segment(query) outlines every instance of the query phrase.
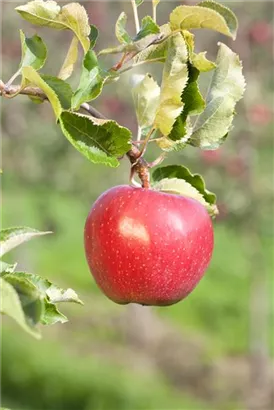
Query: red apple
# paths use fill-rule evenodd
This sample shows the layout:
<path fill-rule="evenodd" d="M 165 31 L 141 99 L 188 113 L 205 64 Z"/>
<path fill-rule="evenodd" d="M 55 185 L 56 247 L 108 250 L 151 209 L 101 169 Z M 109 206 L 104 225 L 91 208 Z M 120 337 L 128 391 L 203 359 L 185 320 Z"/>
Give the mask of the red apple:
<path fill-rule="evenodd" d="M 204 206 L 192 198 L 177 195 L 158 192 L 150 189 L 137 188 L 129 186 L 117 186 L 103 193 L 97 200 L 91 209 L 86 221 L 84 236 L 86 256 L 91 271 L 99 287 L 110 299 L 119 304 L 136 303 L 144 305 L 156 305 L 161 306 L 174 304 L 188 295 L 201 279 L 210 262 L 213 249 L 213 229 L 211 220 Z"/>

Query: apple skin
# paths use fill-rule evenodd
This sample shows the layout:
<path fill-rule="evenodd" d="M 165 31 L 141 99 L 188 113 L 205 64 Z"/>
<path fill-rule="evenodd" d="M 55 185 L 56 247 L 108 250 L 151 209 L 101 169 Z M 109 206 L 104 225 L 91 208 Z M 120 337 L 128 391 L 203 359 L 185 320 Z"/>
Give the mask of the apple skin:
<path fill-rule="evenodd" d="M 188 197 L 159 192 L 149 189 L 138 188 L 123 185 L 112 188 L 101 195 L 94 204 L 86 220 L 84 235 L 85 251 L 88 264 L 97 284 L 108 298 L 119 304 L 138 303 L 144 305 L 151 305 L 162 306 L 171 305 L 185 298 L 194 288 L 201 279 L 211 260 L 214 243 L 212 222 L 204 206 L 197 201 Z"/>

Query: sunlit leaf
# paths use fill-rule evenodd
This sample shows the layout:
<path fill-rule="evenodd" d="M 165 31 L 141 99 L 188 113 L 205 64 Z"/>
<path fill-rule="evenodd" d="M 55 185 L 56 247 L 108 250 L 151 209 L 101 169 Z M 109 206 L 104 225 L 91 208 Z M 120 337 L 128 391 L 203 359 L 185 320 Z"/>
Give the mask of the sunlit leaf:
<path fill-rule="evenodd" d="M 53 110 L 57 119 L 58 119 L 62 111 L 62 106 L 57 95 L 53 89 L 48 85 L 46 81 L 45 82 L 39 74 L 39 73 L 35 71 L 32 67 L 23 67 L 22 71 L 22 75 L 24 79 L 25 79 L 30 83 L 38 87 L 44 92 L 51 104 Z"/>
<path fill-rule="evenodd" d="M 156 113 L 155 126 L 165 136 L 169 135 L 176 120 L 176 119 L 180 114 L 183 108 L 183 104 L 181 100 L 181 95 L 187 83 L 188 77 L 187 61 L 188 57 L 186 44 L 183 37 L 178 33 L 170 38 L 168 41 L 168 50 L 164 68 L 161 88 L 160 103 Z"/>
<path fill-rule="evenodd" d="M 156 59 L 162 59 L 163 63 L 164 62 L 167 54 L 167 50 L 168 42 L 167 40 L 158 44 L 154 44 L 147 47 L 142 51 L 135 57 L 135 61 L 138 62 Z M 163 36 L 167 38 L 171 33 L 170 25 L 169 24 L 165 24 L 165 25 L 160 26 L 160 32 Z"/>
<path fill-rule="evenodd" d="M 90 46 L 89 36 L 90 32 L 90 28 L 87 14 L 85 8 L 78 3 L 69 3 L 61 8 L 55 1 L 49 1 L 35 0 L 21 6 L 16 7 L 16 11 L 25 19 L 31 23 L 36 25 L 48 27 L 61 30 L 64 29 L 68 29 L 72 30 L 79 40 L 85 52 L 87 52 Z"/>
<path fill-rule="evenodd" d="M 44 64 L 46 60 L 47 56 L 47 49 L 43 41 L 39 36 L 35 35 L 30 38 L 26 38 L 22 30 L 20 30 L 21 45 L 22 51 L 22 55 L 20 65 L 20 67 L 30 66 L 37 70 L 39 70 Z"/>
<path fill-rule="evenodd" d="M 142 129 L 153 125 L 155 117 L 160 95 L 160 88 L 157 83 L 150 74 L 146 74 L 140 82 L 132 89 L 132 93 L 139 127 Z"/>
<path fill-rule="evenodd" d="M 71 107 L 73 92 L 69 84 L 63 80 L 59 78 L 51 76 L 45 75 L 41 75 L 42 80 L 54 91 L 58 98 L 60 102 L 63 109 L 67 109 L 71 108 Z"/>
<path fill-rule="evenodd" d="M 207 105 L 205 110 L 198 118 L 195 124 L 194 131 L 189 141 L 191 145 L 197 146 L 203 149 L 217 149 L 224 140 L 231 127 L 236 103 L 242 98 L 245 87 L 245 81 L 242 72 L 242 65 L 238 56 L 225 45 L 219 42 L 219 50 L 216 62 L 217 66 L 214 73 L 206 101 Z"/>
<path fill-rule="evenodd" d="M 189 169 L 183 166 L 177 165 L 167 165 L 169 166 L 160 167 L 153 171 L 152 177 L 154 182 L 153 186 L 157 188 L 161 187 L 161 190 L 174 190 L 173 194 L 177 190 L 183 195 L 190 196 L 202 203 L 207 209 L 211 216 L 217 215 L 218 211 L 216 205 L 216 195 L 206 189 L 204 180 L 201 175 L 197 174 L 192 174 Z M 168 180 L 172 180 L 170 184 L 168 184 Z M 177 181 L 184 181 L 181 183 Z"/>
<path fill-rule="evenodd" d="M 58 75 L 59 79 L 65 80 L 69 78 L 73 72 L 75 63 L 76 63 L 78 56 L 78 45 L 79 39 L 75 36 L 73 36 L 70 46 L 63 64 Z"/>
<path fill-rule="evenodd" d="M 72 109 L 78 110 L 80 106 L 83 102 L 87 102 L 92 100 L 96 98 L 100 94 L 102 90 L 103 84 L 106 78 L 102 74 L 102 70 L 100 69 L 96 55 L 93 50 L 89 50 L 85 56 L 83 62 L 82 70 L 79 85 L 73 96 L 72 101 Z"/>
<path fill-rule="evenodd" d="M 238 23 L 237 18 L 233 12 L 227 7 L 222 4 L 219 3 L 211 0 L 205 0 L 198 4 L 199 7 L 203 7 L 208 8 L 215 11 L 221 15 L 224 19 L 226 23 L 229 28 L 232 38 L 235 39 L 237 34 L 238 27 Z"/>
<path fill-rule="evenodd" d="M 114 120 L 103 120 L 97 119 L 91 116 L 64 111 L 60 118 L 60 122 L 63 133 L 77 150 L 91 161 L 95 163 L 102 163 L 116 168 L 119 164 L 119 162 L 117 158 L 125 154 L 130 148 L 131 132 L 126 128 L 119 125 Z"/>
<path fill-rule="evenodd" d="M 140 31 L 137 34 L 134 40 L 135 41 L 137 41 L 151 34 L 155 34 L 160 33 L 160 29 L 159 27 L 153 20 L 150 16 L 147 16 L 142 19 Z"/>
<path fill-rule="evenodd" d="M 132 40 L 130 36 L 127 32 L 125 26 L 126 28 L 127 19 L 127 15 L 124 13 L 126 12 L 122 12 L 118 18 L 118 19 L 115 26 L 115 31 L 116 37 L 120 43 L 124 44 L 128 44 L 132 42 Z"/>
<path fill-rule="evenodd" d="M 11 264 L 9 264 L 3 261 L 0 261 L 0 275 L 3 276 L 5 274 L 13 273 L 17 265 L 17 263 Z"/>
<path fill-rule="evenodd" d="M 197 6 L 189 6 L 183 5 L 179 6 L 173 10 L 170 16 L 171 30 L 184 29 L 200 29 L 202 28 L 215 30 L 234 39 L 236 37 L 237 25 L 237 21 L 233 13 L 227 8 L 219 4 L 218 7 L 212 6 L 217 3 L 206 1 Z M 209 2 L 212 7 L 211 8 L 208 4 Z"/>
<path fill-rule="evenodd" d="M 15 227 L 13 228 L 2 229 L 0 232 L 0 246 L 1 244 L 0 252 L 0 256 L 5 254 L 21 244 L 33 238 L 37 237 L 51 233 L 52 232 L 41 232 L 37 230 L 31 228 L 25 227 Z"/>

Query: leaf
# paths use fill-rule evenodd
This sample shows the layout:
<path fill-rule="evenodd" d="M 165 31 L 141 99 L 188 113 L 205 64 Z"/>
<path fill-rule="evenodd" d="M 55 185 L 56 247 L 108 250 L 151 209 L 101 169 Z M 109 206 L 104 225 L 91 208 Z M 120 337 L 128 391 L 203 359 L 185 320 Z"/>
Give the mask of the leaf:
<path fill-rule="evenodd" d="M 71 289 L 64 290 L 52 285 L 52 286 L 47 289 L 46 293 L 51 303 L 72 302 L 77 303 L 83 305 L 83 303 L 79 298 L 75 291 Z"/>
<path fill-rule="evenodd" d="M 1 313 L 9 316 L 15 320 L 24 330 L 33 336 L 37 338 L 41 338 L 39 331 L 31 326 L 26 320 L 24 312 L 22 308 L 20 300 L 18 294 L 12 285 L 0 277 L 0 286 L 2 298 L 1 300 L 0 309 Z"/>
<path fill-rule="evenodd" d="M 157 83 L 150 74 L 146 74 L 140 82 L 132 89 L 132 93 L 139 127 L 142 129 L 152 126 L 155 118 L 157 107 L 159 102 L 160 94 L 160 88 Z"/>
<path fill-rule="evenodd" d="M 46 95 L 48 99 L 50 102 L 55 114 L 56 118 L 58 119 L 62 111 L 62 107 L 58 97 L 54 90 L 48 85 L 46 81 L 44 81 L 40 75 L 31 67 L 23 67 L 22 72 L 23 77 L 31 83 L 35 85 L 41 89 Z"/>
<path fill-rule="evenodd" d="M 14 274 L 5 275 L 3 279 L 13 286 L 17 293 L 19 297 L 21 304 L 23 310 L 25 315 L 26 321 L 30 326 L 35 326 L 39 322 L 41 317 L 43 314 L 43 305 L 39 290 L 26 278 L 22 278 L 17 276 L 15 272 Z"/>
<path fill-rule="evenodd" d="M 197 6 L 179 6 L 173 10 L 170 16 L 170 22 L 172 31 L 179 29 L 198 29 L 202 28 L 215 30 L 234 39 L 236 38 L 237 22 L 235 15 L 227 8 L 219 4 L 218 7 L 213 7 L 217 3 L 205 1 Z M 209 2 L 211 6 L 208 5 Z"/>
<path fill-rule="evenodd" d="M 41 323 L 44 325 L 51 325 L 55 324 L 59 322 L 61 323 L 65 323 L 68 321 L 67 317 L 60 312 L 57 308 L 55 304 L 51 303 L 45 299 L 44 301 L 44 305 L 45 309 L 43 317 L 41 319 Z"/>
<path fill-rule="evenodd" d="M 150 16 L 147 16 L 142 19 L 140 31 L 139 31 L 134 39 L 134 41 L 136 41 L 140 40 L 145 37 L 151 34 L 155 34 L 160 33 L 160 29 L 159 27 L 153 20 Z"/>
<path fill-rule="evenodd" d="M 177 119 L 170 134 L 166 137 L 161 138 L 156 141 L 158 146 L 164 151 L 169 152 L 176 152 L 180 151 L 185 148 L 188 141 L 192 133 L 193 129 L 191 121 L 188 117 L 184 120 L 182 113 Z"/>
<path fill-rule="evenodd" d="M 62 108 L 67 109 L 71 108 L 71 104 L 73 93 L 71 87 L 68 83 L 63 80 L 59 78 L 46 75 L 42 75 L 41 77 L 44 82 L 54 91 L 58 98 L 61 104 Z"/>
<path fill-rule="evenodd" d="M 132 42 L 132 40 L 125 28 L 126 26 L 127 20 L 127 16 L 125 12 L 122 12 L 118 18 L 118 19 L 115 26 L 115 33 L 116 37 L 120 43 L 124 44 L 128 44 Z"/>
<path fill-rule="evenodd" d="M 61 30 L 64 29 L 68 29 L 72 30 L 80 42 L 83 48 L 85 53 L 89 50 L 90 42 L 88 37 L 90 33 L 90 28 L 87 14 L 85 8 L 78 3 L 70 3 L 62 7 L 62 10 L 55 1 L 48 1 L 36 0 L 15 8 L 16 11 L 26 20 L 33 24 L 41 26 L 46 26 L 52 28 Z"/>
<path fill-rule="evenodd" d="M 166 57 L 168 44 L 167 40 L 158 44 L 154 44 L 147 47 L 138 54 L 135 58 L 135 62 L 148 61 L 146 60 L 160 59 L 164 62 Z M 165 39 L 165 37 L 167 38 L 171 33 L 170 25 L 169 24 L 165 24 L 165 25 L 160 26 L 160 32 Z"/>
<path fill-rule="evenodd" d="M 219 50 L 216 62 L 217 67 L 214 72 L 209 91 L 206 99 L 207 105 L 203 113 L 198 117 L 194 127 L 194 131 L 189 141 L 191 145 L 197 146 L 203 149 L 217 149 L 224 140 L 231 127 L 236 103 L 242 98 L 245 87 L 245 81 L 242 72 L 242 65 L 237 55 L 229 49 L 226 45 L 219 43 Z"/>
<path fill-rule="evenodd" d="M 114 120 L 100 120 L 90 116 L 64 111 L 61 116 L 60 121 L 61 127 L 64 134 L 74 147 L 91 161 L 95 163 L 102 163 L 116 168 L 119 164 L 117 157 L 124 155 L 130 148 L 131 132 L 126 128 L 119 125 Z"/>
<path fill-rule="evenodd" d="M 0 261 L 0 272 L 1 276 L 4 276 L 6 274 L 13 273 L 17 265 L 17 263 L 11 264 L 6 263 L 2 261 Z"/>
<path fill-rule="evenodd" d="M 188 76 L 187 61 L 188 56 L 186 44 L 182 36 L 178 33 L 170 38 L 168 41 L 168 49 L 167 56 L 164 68 L 161 88 L 160 103 L 157 109 L 154 127 L 159 129 L 164 136 L 169 135 L 176 119 L 180 114 L 183 108 L 183 104 L 181 100 L 181 95 L 187 83 Z"/>
<path fill-rule="evenodd" d="M 206 203 L 205 207 L 206 206 L 209 212 L 212 216 L 217 214 L 218 212 L 216 205 L 216 196 L 205 188 L 205 183 L 201 175 L 197 174 L 192 174 L 189 169 L 183 166 L 175 165 L 167 165 L 169 166 L 160 167 L 155 170 L 152 175 L 153 181 L 158 183 L 163 180 L 170 179 L 184 180 L 186 183 L 190 184 L 190 186 L 195 188 L 196 190 Z M 189 196 L 191 196 L 191 190 L 189 190 Z"/>
<path fill-rule="evenodd" d="M 95 47 L 98 36 L 99 35 L 97 27 L 94 25 L 90 25 L 90 32 L 89 36 L 90 44 L 90 49 L 93 49 Z"/>
<path fill-rule="evenodd" d="M 215 68 L 216 68 L 216 64 L 206 58 L 206 52 L 202 52 L 197 54 L 195 53 L 193 53 L 191 60 L 192 65 L 196 68 L 201 72 L 205 72 L 210 71 Z"/>
<path fill-rule="evenodd" d="M 138 8 L 144 1 L 145 0 L 135 0 L 135 2 Z"/>
<path fill-rule="evenodd" d="M 16 227 L 12 228 L 2 229 L 0 232 L 0 242 L 1 248 L 0 253 L 0 257 L 21 244 L 33 238 L 51 233 L 52 232 L 42 232 L 31 228 L 25 227 Z"/>
<path fill-rule="evenodd" d="M 39 36 L 35 35 L 30 38 L 26 38 L 22 30 L 20 30 L 21 45 L 22 51 L 22 55 L 20 65 L 20 67 L 30 66 L 37 70 L 39 70 L 44 64 L 46 60 L 47 56 L 47 49 L 43 41 Z"/>
<path fill-rule="evenodd" d="M 78 56 L 78 45 L 79 39 L 75 36 L 73 36 L 70 46 L 63 64 L 58 75 L 59 79 L 65 80 L 69 78 L 73 72 L 75 63 L 76 63 Z"/>
<path fill-rule="evenodd" d="M 102 77 L 102 70 L 100 69 L 96 55 L 93 50 L 89 50 L 85 56 L 83 62 L 81 75 L 79 85 L 73 96 L 72 101 L 72 107 L 74 110 L 78 110 L 81 104 L 92 100 L 96 98 L 100 94 L 102 90 L 103 84 L 107 77 Z"/>
<path fill-rule="evenodd" d="M 43 301 L 44 307 L 43 313 L 40 319 L 42 323 L 47 325 L 56 323 L 57 322 L 65 323 L 67 319 L 57 308 L 54 303 L 63 302 L 72 302 L 77 303 L 83 305 L 83 302 L 79 298 L 77 294 L 71 289 L 64 290 L 53 285 L 50 281 L 35 274 L 24 272 L 14 272 L 12 276 L 21 280 L 25 280 L 33 285 L 39 293 L 41 300 Z M 59 299 L 63 299 L 58 301 L 56 295 L 59 295 Z"/>
<path fill-rule="evenodd" d="M 238 27 L 238 23 L 236 15 L 227 7 L 221 4 L 211 0 L 205 0 L 198 4 L 198 6 L 208 8 L 213 10 L 220 14 L 224 19 L 226 22 L 227 26 L 228 26 L 233 39 L 235 39 L 237 34 Z"/>
<path fill-rule="evenodd" d="M 205 107 L 205 102 L 199 90 L 198 81 L 199 71 L 189 63 L 188 66 L 188 70 L 189 76 L 187 85 L 183 91 L 181 98 L 183 104 L 183 110 L 180 115 L 176 120 L 171 132 L 167 138 L 178 143 L 174 144 L 173 145 L 171 140 L 167 150 L 176 150 L 184 148 L 191 135 L 192 131 L 192 127 L 189 121 L 188 117 L 192 115 L 196 115 L 203 111 Z M 158 142 L 159 146 L 163 149 L 163 141 Z M 165 141 L 166 145 L 168 143 Z"/>

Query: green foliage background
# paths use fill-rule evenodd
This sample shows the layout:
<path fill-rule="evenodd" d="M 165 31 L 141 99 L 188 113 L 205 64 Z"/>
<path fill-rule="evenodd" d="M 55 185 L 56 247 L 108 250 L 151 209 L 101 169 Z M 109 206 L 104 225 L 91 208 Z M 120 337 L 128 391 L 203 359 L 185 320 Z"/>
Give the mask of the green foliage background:
<path fill-rule="evenodd" d="M 273 180 L 273 143 L 270 138 L 273 130 L 273 78 L 271 72 L 273 39 L 260 45 L 251 44 L 248 32 L 257 19 L 271 24 L 271 4 L 266 2 L 243 2 L 229 4 L 239 18 L 240 32 L 233 47 L 243 60 L 248 87 L 244 101 L 237 108 L 238 114 L 230 138 L 220 150 L 220 159 L 216 156 L 203 157 L 192 147 L 177 154 L 171 154 L 165 164 L 181 163 L 204 175 L 209 189 L 217 193 L 222 215 L 215 221 L 216 243 L 213 261 L 205 277 L 194 292 L 184 301 L 172 307 L 162 309 L 152 308 L 153 315 L 166 326 L 166 336 L 161 341 L 165 348 L 157 354 L 149 341 L 144 345 L 139 345 L 133 318 L 126 320 L 130 308 L 114 305 L 99 292 L 88 271 L 83 250 L 83 226 L 90 207 L 99 194 L 111 186 L 128 182 L 129 166 L 127 159 L 115 170 L 90 163 L 71 147 L 54 123 L 54 119 L 49 104 L 35 105 L 22 95 L 11 101 L 2 101 L 3 159 L 3 226 L 25 225 L 56 232 L 52 237 L 43 238 L 21 247 L 9 256 L 11 263 L 16 254 L 21 267 L 50 279 L 60 286 L 74 288 L 85 303 L 85 307 L 69 306 L 64 309 L 70 319 L 69 323 L 43 329 L 43 340 L 38 342 L 26 335 L 9 320 L 3 320 L 2 398 L 4 405 L 13 409 L 40 410 L 120 410 L 243 409 L 248 392 L 249 368 L 249 354 L 254 338 L 251 325 L 253 319 L 252 290 L 258 285 L 258 297 L 262 304 L 271 300 L 273 257 L 272 190 Z M 17 16 L 13 9 L 18 3 L 10 2 L 3 5 L 3 29 L 2 50 L 4 63 L 2 76 L 6 81 L 16 69 L 20 55 L 19 26 L 30 36 L 36 31 Z M 128 83 L 130 73 L 119 87 L 109 86 L 95 104 L 96 108 L 131 129 L 136 129 Z M 102 30 L 98 43 L 98 49 L 112 44 L 115 20 L 124 8 L 130 16 L 130 3 L 106 2 L 90 2 L 85 4 L 92 22 Z M 60 66 L 70 39 L 63 33 L 42 29 L 38 32 L 46 41 L 50 55 L 54 55 L 44 70 L 50 73 Z M 179 344 L 178 359 L 186 362 L 183 373 L 170 358 L 170 366 L 162 365 L 160 352 L 171 352 L 174 337 L 168 336 L 173 329 Z M 209 49 L 208 58 L 214 58 L 219 37 L 216 33 L 197 34 L 197 43 L 202 50 Z M 263 348 L 273 353 L 273 341 L 270 337 L 273 321 L 273 304 L 266 307 L 269 341 Z M 254 107 L 262 103 L 272 114 L 270 121 L 254 116 Z M 165 2 L 159 6 L 158 13 L 160 23 L 176 3 Z M 235 373 L 242 374 L 235 392 Z M 158 152 L 150 150 L 147 157 L 154 159 Z M 135 318 L 148 315 L 144 307 Z M 210 376 L 219 369 L 220 378 Z M 155 336 L 157 329 L 152 327 L 150 332 Z M 145 3 L 142 8 L 149 11 L 149 5 Z"/>

